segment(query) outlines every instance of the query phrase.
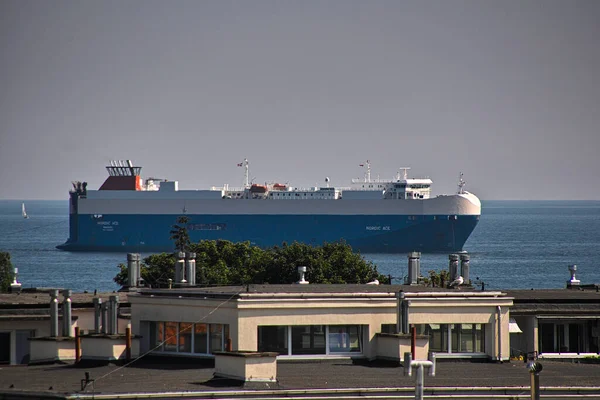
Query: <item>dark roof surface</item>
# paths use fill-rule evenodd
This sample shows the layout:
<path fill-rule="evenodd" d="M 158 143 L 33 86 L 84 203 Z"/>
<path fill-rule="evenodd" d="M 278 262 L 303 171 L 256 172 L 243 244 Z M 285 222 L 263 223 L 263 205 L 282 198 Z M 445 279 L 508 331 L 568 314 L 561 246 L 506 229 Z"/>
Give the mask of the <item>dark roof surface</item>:
<path fill-rule="evenodd" d="M 315 293 L 337 293 L 341 294 L 360 293 L 396 293 L 401 290 L 408 293 L 425 293 L 429 292 L 434 293 L 456 293 L 481 292 L 470 287 L 464 286 L 459 288 L 453 289 L 434 287 L 402 285 L 381 285 L 359 284 L 292 284 L 256 285 L 253 284 L 245 286 L 227 286 L 196 288 L 152 289 L 141 290 L 139 294 L 146 295 L 169 295 L 178 294 L 192 296 L 234 296 L 245 293 L 256 294 L 275 294 L 279 293 L 292 294 Z M 499 293 L 499 291 L 491 291 L 489 292 Z"/>
<path fill-rule="evenodd" d="M 41 308 L 49 307 L 50 301 L 49 290 L 39 290 L 37 291 L 23 291 L 19 293 L 0 293 L 0 309 L 5 308 L 13 308 L 26 305 L 33 306 L 37 305 Z M 99 297 L 104 301 L 108 301 L 110 295 L 119 295 L 119 303 L 126 303 L 128 300 L 128 292 L 120 292 L 116 293 L 110 292 L 108 293 L 97 293 L 96 295 L 93 293 L 72 293 L 71 299 L 72 303 L 72 307 L 89 307 L 93 306 L 93 297 Z M 58 301 L 62 303 L 63 297 L 61 292 L 59 292 Z"/>
<path fill-rule="evenodd" d="M 109 366 L 95 367 L 76 367 L 69 365 L 17 366 L 0 368 L 0 391 L 14 390 L 47 391 L 57 393 L 78 392 L 85 372 L 90 372 L 90 378 L 95 379 L 94 388 L 96 393 L 156 392 L 179 391 L 209 391 L 239 389 L 239 386 L 232 386 L 232 381 L 224 381 L 221 385 L 213 380 L 214 369 L 211 361 L 193 360 L 177 360 L 154 357 L 146 357 L 126 367 Z M 280 389 L 338 388 L 415 387 L 415 377 L 404 376 L 402 367 L 392 363 L 354 363 L 348 360 L 329 360 L 309 362 L 278 362 L 277 374 Z M 495 387 L 506 386 L 530 386 L 530 375 L 523 362 L 500 363 L 490 363 L 459 361 L 442 361 L 437 364 L 435 377 L 425 376 L 425 387 L 463 386 Z M 540 386 L 596 386 L 600 381 L 600 364 L 581 364 L 540 360 L 544 368 L 540 376 Z"/>
<path fill-rule="evenodd" d="M 528 302 L 541 301 L 545 302 L 552 301 L 558 302 L 573 301 L 577 301 L 600 302 L 600 293 L 592 289 L 536 289 L 532 290 L 504 290 L 507 294 L 515 299 L 515 303 L 520 302 Z"/>

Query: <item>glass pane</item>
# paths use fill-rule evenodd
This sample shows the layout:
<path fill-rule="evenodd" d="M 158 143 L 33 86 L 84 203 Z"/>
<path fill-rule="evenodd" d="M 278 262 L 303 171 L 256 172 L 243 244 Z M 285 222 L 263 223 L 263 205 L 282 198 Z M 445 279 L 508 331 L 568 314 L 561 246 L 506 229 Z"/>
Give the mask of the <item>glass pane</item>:
<path fill-rule="evenodd" d="M 165 338 L 164 351 L 168 351 L 177 352 L 177 334 L 178 322 L 165 322 Z"/>
<path fill-rule="evenodd" d="M 474 346 L 474 333 L 472 324 L 455 324 L 452 328 L 452 335 L 453 341 L 452 345 L 453 351 L 460 352 L 473 352 Z"/>
<path fill-rule="evenodd" d="M 483 324 L 475 324 L 474 327 L 474 351 L 477 352 L 482 352 L 482 354 L 485 350 L 484 345 L 485 347 L 485 325 Z"/>
<path fill-rule="evenodd" d="M 292 355 L 315 354 L 326 354 L 325 339 L 325 327 L 322 325 L 317 325 L 313 326 L 292 326 Z"/>
<path fill-rule="evenodd" d="M 224 350 L 226 351 L 231 350 L 227 347 L 228 345 L 228 340 L 229 342 L 231 338 L 230 335 L 229 326 L 228 324 L 224 324 L 223 327 L 224 333 Z"/>
<path fill-rule="evenodd" d="M 282 355 L 288 355 L 288 330 L 287 326 L 258 326 L 258 351 L 277 352 Z"/>
<path fill-rule="evenodd" d="M 361 330 L 359 325 L 353 325 L 349 326 L 329 326 L 329 351 L 333 353 L 361 352 L 361 336 L 360 334 Z"/>
<path fill-rule="evenodd" d="M 179 346 L 178 351 L 181 352 L 191 353 L 192 337 L 192 331 L 193 323 L 179 323 Z"/>
<path fill-rule="evenodd" d="M 222 351 L 223 349 L 222 343 L 223 333 L 222 325 L 218 324 L 210 324 L 210 352 L 212 353 L 216 351 Z"/>
<path fill-rule="evenodd" d="M 151 351 L 158 350 L 154 348 L 158 345 L 158 329 L 157 322 L 152 321 L 148 322 L 149 342 L 150 349 L 149 350 Z"/>
<path fill-rule="evenodd" d="M 156 351 L 163 351 L 163 341 L 165 340 L 164 327 L 164 323 L 162 322 L 157 322 L 156 324 L 157 332 L 156 337 L 156 341 L 152 343 L 153 347 L 157 347 L 158 345 L 158 348 L 156 348 Z"/>
<path fill-rule="evenodd" d="M 194 353 L 207 354 L 208 352 L 207 341 L 208 343 L 207 328 L 207 324 L 194 324 Z"/>
<path fill-rule="evenodd" d="M 424 332 L 430 336 L 430 351 L 439 352 L 448 352 L 448 324 L 428 324 Z"/>
<path fill-rule="evenodd" d="M 541 343 L 540 350 L 541 348 L 541 353 L 555 352 L 554 341 L 555 343 L 554 328 L 554 323 L 539 323 L 539 340 Z"/>

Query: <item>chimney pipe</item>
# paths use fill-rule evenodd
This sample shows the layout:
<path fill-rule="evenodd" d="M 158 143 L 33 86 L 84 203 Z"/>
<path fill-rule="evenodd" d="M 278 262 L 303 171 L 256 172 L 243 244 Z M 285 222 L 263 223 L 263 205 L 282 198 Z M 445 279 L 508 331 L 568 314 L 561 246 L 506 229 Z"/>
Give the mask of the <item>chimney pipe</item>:
<path fill-rule="evenodd" d="M 577 287 L 580 285 L 580 281 L 576 277 L 577 265 L 573 264 L 568 266 L 569 271 L 571 275 L 571 277 L 569 281 L 567 281 L 567 288 L 570 288 L 574 286 Z"/>
<path fill-rule="evenodd" d="M 109 323 L 110 329 L 109 334 L 114 335 L 118 334 L 118 313 L 119 297 L 120 296 L 116 295 L 109 296 L 110 310 L 110 325 Z"/>
<path fill-rule="evenodd" d="M 470 258 L 469 254 L 465 253 L 461 254 L 460 253 L 461 267 L 461 276 L 462 276 L 464 280 L 464 284 L 470 284 L 470 279 L 469 275 L 470 271 Z"/>
<path fill-rule="evenodd" d="M 404 334 L 408 334 L 409 332 L 409 310 L 410 302 L 405 299 L 402 302 L 401 306 L 402 328 L 402 333 Z"/>
<path fill-rule="evenodd" d="M 68 289 L 62 291 L 64 297 L 63 302 L 63 336 L 68 337 L 72 337 L 71 330 L 71 315 L 72 317 L 71 308 L 71 299 L 72 291 Z"/>
<path fill-rule="evenodd" d="M 49 293 L 51 298 L 50 305 L 50 337 L 58 337 L 59 333 L 58 320 L 58 313 L 59 309 L 58 300 L 58 289 L 52 289 Z"/>
<path fill-rule="evenodd" d="M 413 285 L 418 285 L 418 280 L 420 265 L 420 260 L 421 252 L 408 252 L 408 284 Z"/>
<path fill-rule="evenodd" d="M 175 284 L 178 285 L 182 283 L 186 283 L 184 275 L 185 271 L 185 253 L 183 252 L 177 252 L 176 255 L 177 259 L 175 269 Z"/>
<path fill-rule="evenodd" d="M 14 267 L 14 274 L 13 281 L 10 285 L 10 292 L 13 293 L 17 293 L 21 292 L 22 284 L 18 282 L 18 278 L 17 280 L 18 274 L 18 268 L 16 267 Z"/>
<path fill-rule="evenodd" d="M 100 333 L 101 326 L 102 304 L 102 299 L 97 297 L 95 297 L 94 299 L 93 297 L 94 311 L 94 332 L 96 333 Z"/>
<path fill-rule="evenodd" d="M 103 335 L 108 333 L 108 320 L 107 316 L 109 303 L 101 303 L 101 327 Z"/>
<path fill-rule="evenodd" d="M 307 270 L 307 267 L 305 266 L 299 266 L 297 269 L 300 277 L 299 281 L 296 283 L 301 284 L 308 284 L 309 282 L 305 280 L 305 274 Z"/>
<path fill-rule="evenodd" d="M 403 332 L 404 331 L 403 326 L 403 304 L 405 296 L 405 294 L 401 289 L 397 294 L 397 314 L 396 333 L 398 334 Z"/>
<path fill-rule="evenodd" d="M 453 282 L 458 276 L 458 264 L 459 256 L 456 254 L 450 254 L 449 257 L 449 273 L 450 277 L 449 278 L 450 282 Z"/>
<path fill-rule="evenodd" d="M 196 286 L 196 262 L 195 260 L 196 256 L 196 252 L 186 252 L 185 256 L 186 276 L 188 285 L 192 286 Z"/>
<path fill-rule="evenodd" d="M 140 275 L 140 253 L 127 253 L 128 279 L 128 285 L 130 288 L 138 286 Z"/>

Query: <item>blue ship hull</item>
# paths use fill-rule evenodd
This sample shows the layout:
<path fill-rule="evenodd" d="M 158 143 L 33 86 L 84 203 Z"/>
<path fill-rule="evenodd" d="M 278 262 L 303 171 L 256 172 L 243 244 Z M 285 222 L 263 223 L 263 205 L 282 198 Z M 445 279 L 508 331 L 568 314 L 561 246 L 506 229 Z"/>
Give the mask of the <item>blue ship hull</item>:
<path fill-rule="evenodd" d="M 189 219 L 188 230 L 192 242 L 221 239 L 234 242 L 247 241 L 261 247 L 279 246 L 283 243 L 299 242 L 314 245 L 343 240 L 355 250 L 365 253 L 400 253 L 412 251 L 431 252 L 454 252 L 463 250 L 463 246 L 479 221 L 479 215 L 423 215 L 419 216 L 395 215 L 241 215 L 186 215 Z M 122 214 L 109 215 L 71 214 L 69 240 L 56 248 L 71 251 L 166 252 L 174 251 L 174 244 L 169 233 L 176 223 L 177 216 L 169 214 L 140 215 Z"/>

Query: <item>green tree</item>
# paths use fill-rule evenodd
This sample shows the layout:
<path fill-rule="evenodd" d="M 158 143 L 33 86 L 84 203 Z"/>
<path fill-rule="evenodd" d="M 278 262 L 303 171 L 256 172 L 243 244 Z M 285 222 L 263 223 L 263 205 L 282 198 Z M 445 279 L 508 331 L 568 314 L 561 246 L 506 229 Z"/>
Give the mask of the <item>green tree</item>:
<path fill-rule="evenodd" d="M 429 276 L 424 278 L 422 282 L 426 285 L 434 287 L 447 287 L 449 283 L 449 271 L 445 270 L 436 271 L 434 270 L 429 270 L 428 273 Z"/>
<path fill-rule="evenodd" d="M 177 224 L 173 225 L 172 229 L 170 232 L 170 239 L 174 240 L 175 246 L 175 250 L 182 252 L 188 251 L 191 243 L 187 227 L 187 225 L 189 222 L 189 218 L 185 216 L 181 216 L 177 218 Z"/>
<path fill-rule="evenodd" d="M 297 266 L 307 266 L 306 279 L 312 283 L 366 283 L 376 279 L 383 283 L 389 283 L 389 278 L 378 273 L 376 266 L 371 262 L 366 260 L 358 253 L 354 253 L 351 247 L 343 242 L 327 243 L 320 247 L 297 243 L 264 249 L 252 245 L 248 242 L 233 243 L 223 240 L 206 240 L 189 246 L 189 251 L 196 252 L 196 281 L 198 285 L 290 284 L 298 280 Z M 141 277 L 151 286 L 166 286 L 169 278 L 174 278 L 175 258 L 172 254 L 162 253 L 145 258 L 141 266 Z M 114 279 L 119 285 L 125 285 L 127 280 L 126 267 L 121 264 L 119 273 Z"/>
<path fill-rule="evenodd" d="M 14 276 L 14 269 L 11 260 L 9 252 L 0 252 L 0 292 L 8 292 L 10 288 L 11 283 L 13 282 Z"/>
<path fill-rule="evenodd" d="M 168 278 L 174 279 L 175 263 L 175 254 L 165 253 L 151 255 L 143 259 L 140 268 L 140 277 L 144 280 L 145 284 L 151 287 L 155 287 L 168 286 Z M 127 285 L 128 277 L 127 266 L 124 264 L 119 264 L 118 267 L 121 271 L 112 279 L 118 284 L 122 286 Z"/>

